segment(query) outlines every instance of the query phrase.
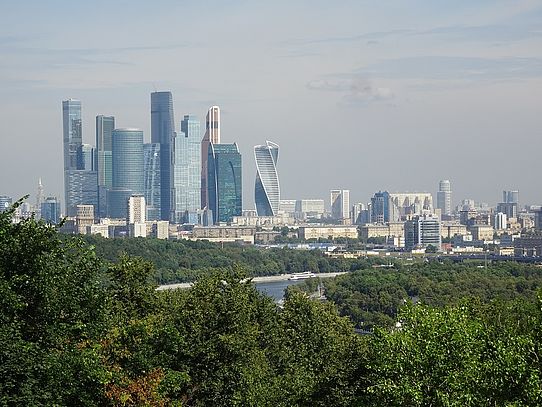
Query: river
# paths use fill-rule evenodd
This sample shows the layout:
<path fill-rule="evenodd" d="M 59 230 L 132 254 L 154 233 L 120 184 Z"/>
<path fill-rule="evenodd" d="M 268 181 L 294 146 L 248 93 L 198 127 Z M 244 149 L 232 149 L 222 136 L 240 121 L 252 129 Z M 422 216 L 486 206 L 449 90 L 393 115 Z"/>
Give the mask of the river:
<path fill-rule="evenodd" d="M 259 283 L 255 283 L 256 289 L 261 292 L 266 294 L 271 297 L 277 302 L 283 299 L 285 290 L 288 286 L 298 284 L 304 280 L 283 280 L 281 281 L 265 282 Z"/>

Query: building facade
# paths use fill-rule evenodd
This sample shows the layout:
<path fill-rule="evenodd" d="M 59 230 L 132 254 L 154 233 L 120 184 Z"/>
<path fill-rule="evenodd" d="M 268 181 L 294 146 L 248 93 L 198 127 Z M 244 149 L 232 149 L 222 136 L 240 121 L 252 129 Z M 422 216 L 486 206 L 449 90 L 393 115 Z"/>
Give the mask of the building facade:
<path fill-rule="evenodd" d="M 213 223 L 226 222 L 230 222 L 234 216 L 240 216 L 242 213 L 242 175 L 241 156 L 237 144 L 211 144 L 209 149 L 208 160 L 208 208 L 212 211 Z"/>
<path fill-rule="evenodd" d="M 255 185 L 255 203 L 258 216 L 277 216 L 279 211 L 280 201 L 280 186 L 277 169 L 277 165 L 279 150 L 279 146 L 273 142 L 267 141 L 265 145 L 259 145 L 254 147 L 254 153 L 257 171 Z"/>
<path fill-rule="evenodd" d="M 112 133 L 115 128 L 115 118 L 112 116 L 97 115 L 96 118 L 96 136 L 95 169 L 97 171 L 98 193 L 98 208 L 97 212 L 99 217 L 105 217 L 107 213 L 107 203 L 106 196 L 107 190 L 112 187 Z"/>
<path fill-rule="evenodd" d="M 175 202 L 175 221 L 178 223 L 186 223 L 190 213 L 194 213 L 200 210 L 201 206 L 201 148 L 200 121 L 194 116 L 186 114 L 181 122 L 181 132 L 175 136 L 174 159 L 174 180 Z"/>
<path fill-rule="evenodd" d="M 437 208 L 441 210 L 441 214 L 449 217 L 452 213 L 452 195 L 451 184 L 449 180 L 441 180 L 439 183 L 439 189 L 437 193 Z"/>
<path fill-rule="evenodd" d="M 152 221 L 160 219 L 161 204 L 160 201 L 161 196 L 160 189 L 160 143 L 148 143 L 143 145 L 144 159 L 144 193 L 147 206 L 147 219 Z"/>
<path fill-rule="evenodd" d="M 143 153 L 143 133 L 140 129 L 127 128 L 122 129 L 115 129 L 112 134 L 112 154 L 113 162 L 112 187 L 108 193 L 108 216 L 114 218 L 126 218 L 128 210 L 128 200 L 131 195 L 140 194 L 144 194 Z"/>
<path fill-rule="evenodd" d="M 41 219 L 47 223 L 52 224 L 58 224 L 60 220 L 61 214 L 61 207 L 59 202 L 56 197 L 47 197 L 41 204 Z"/>
<path fill-rule="evenodd" d="M 220 110 L 219 106 L 211 106 L 208 111 L 206 117 L 206 130 L 203 138 L 201 142 L 201 208 L 204 208 L 208 206 L 208 166 L 209 150 L 210 144 L 221 144 L 220 123 Z"/>
<path fill-rule="evenodd" d="M 160 143 L 160 206 L 161 204 L 160 216 L 162 220 L 169 220 L 174 213 L 173 178 L 173 152 L 175 132 L 175 127 L 172 92 L 167 91 L 163 92 L 155 92 L 151 93 L 151 143 Z"/>
<path fill-rule="evenodd" d="M 331 200 L 331 216 L 333 220 L 339 221 L 343 221 L 350 218 L 350 209 L 349 190 L 331 190 L 330 194 Z"/>
<path fill-rule="evenodd" d="M 438 217 L 432 214 L 415 215 L 414 218 L 405 222 L 404 230 L 405 236 L 405 249 L 410 250 L 417 248 L 425 248 L 432 246 L 439 250 L 441 249 L 441 240 L 440 221 Z"/>

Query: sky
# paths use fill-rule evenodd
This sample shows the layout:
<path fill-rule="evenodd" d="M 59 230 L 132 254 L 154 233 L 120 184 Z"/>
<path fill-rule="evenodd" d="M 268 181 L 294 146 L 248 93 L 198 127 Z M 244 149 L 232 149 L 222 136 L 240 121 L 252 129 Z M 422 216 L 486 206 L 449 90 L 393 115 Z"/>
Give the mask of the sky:
<path fill-rule="evenodd" d="M 222 142 L 238 142 L 243 158 L 243 207 L 253 209 L 255 172 L 253 147 L 270 140 L 280 145 L 278 167 L 282 199 L 320 198 L 329 201 L 330 189 L 351 189 L 351 202 L 367 202 L 378 189 L 392 192 L 423 191 L 436 193 L 439 179 L 451 180 L 454 205 L 467 198 L 495 205 L 505 189 L 519 189 L 521 204 L 542 204 L 541 172 L 542 128 L 542 1 L 525 0 L 331 1 L 249 1 L 237 0 L 207 1 L 10 1 L 0 0 L 0 181 L 0 195 L 19 197 L 31 193 L 31 203 L 41 176 L 46 195 L 63 196 L 61 100 L 73 97 L 82 101 L 84 143 L 94 144 L 96 114 L 115 115 L 117 127 L 139 127 L 150 141 L 150 92 L 165 89 L 173 92 L 176 128 L 186 113 L 199 116 L 203 129 L 206 110 L 215 103 L 222 108 Z"/>

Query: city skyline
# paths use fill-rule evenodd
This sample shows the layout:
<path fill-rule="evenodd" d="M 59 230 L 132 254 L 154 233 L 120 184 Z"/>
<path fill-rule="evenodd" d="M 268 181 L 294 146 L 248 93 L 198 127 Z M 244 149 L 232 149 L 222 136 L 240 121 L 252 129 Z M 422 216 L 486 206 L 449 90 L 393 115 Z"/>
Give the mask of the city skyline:
<path fill-rule="evenodd" d="M 347 1 L 341 4 L 305 3 L 244 4 L 235 1 L 208 7 L 192 4 L 182 6 L 162 0 L 151 6 L 135 2 L 129 12 L 131 19 L 118 21 L 119 5 L 111 3 L 111 13 L 98 17 L 99 7 L 58 2 L 58 7 L 32 2 L 13 4 L 1 14 L 3 71 L 0 82 L 5 96 L 0 114 L 0 129 L 3 150 L 11 150 L 0 162 L 0 185 L 3 193 L 15 197 L 34 192 L 37 178 L 41 177 L 48 194 L 63 198 L 62 163 L 58 101 L 73 97 L 83 101 L 83 143 L 92 143 L 96 114 L 115 115 L 118 125 L 142 128 L 149 142 L 150 128 L 148 94 L 158 88 L 173 91 L 177 113 L 203 115 L 209 106 L 220 104 L 223 138 L 237 142 L 243 156 L 250 157 L 253 144 L 269 138 L 281 145 L 282 193 L 283 198 L 324 197 L 336 186 L 351 189 L 351 202 L 366 201 L 379 189 L 436 192 L 438 180 L 451 179 L 455 205 L 464 197 L 491 203 L 498 202 L 501 189 L 520 189 L 523 203 L 542 203 L 542 192 L 536 188 L 539 160 L 535 153 L 540 134 L 538 115 L 542 92 L 542 37 L 538 28 L 542 12 L 540 1 L 455 2 L 451 5 L 417 1 L 409 4 L 371 4 Z M 255 164 L 245 160 L 244 202 L 251 203 Z M 211 28 L 201 26 L 202 17 L 221 21 Z M 144 36 L 133 29 L 142 23 L 149 27 Z M 322 172 L 317 160 L 334 163 Z M 181 10 L 186 19 L 180 26 L 175 17 Z M 122 36 L 111 35 L 113 29 L 125 32 Z M 244 29 L 228 30 L 233 22 Z M 423 151 L 423 160 L 410 159 Z M 14 182 L 14 167 L 20 174 Z M 37 12 L 26 12 L 31 5 Z M 508 154 L 514 146 L 518 153 Z"/>

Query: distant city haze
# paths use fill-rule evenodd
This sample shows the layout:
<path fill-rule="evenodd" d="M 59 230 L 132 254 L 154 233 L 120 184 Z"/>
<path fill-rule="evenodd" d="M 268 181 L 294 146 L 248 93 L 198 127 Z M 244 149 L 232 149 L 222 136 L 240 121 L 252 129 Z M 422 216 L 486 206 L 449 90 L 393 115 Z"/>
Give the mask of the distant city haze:
<path fill-rule="evenodd" d="M 95 145 L 96 115 L 115 116 L 115 127 L 143 129 L 145 142 L 151 142 L 151 91 L 172 91 L 176 132 L 185 115 L 196 115 L 200 121 L 203 138 L 207 111 L 211 106 L 220 105 L 220 142 L 237 144 L 243 158 L 243 208 L 254 208 L 255 165 L 253 148 L 269 139 L 280 146 L 280 159 L 277 166 L 281 199 L 319 198 L 329 204 L 330 190 L 350 190 L 350 203 L 369 202 L 375 191 L 404 192 L 430 192 L 436 198 L 440 180 L 450 180 L 453 189 L 452 208 L 467 198 L 495 205 L 502 200 L 502 190 L 520 190 L 520 204 L 542 204 L 540 183 L 542 135 L 542 1 L 371 2 L 350 1 L 327 2 L 317 0 L 293 2 L 212 1 L 208 2 L 107 2 L 29 1 L 5 5 L 0 16 L 0 194 L 16 198 L 29 193 L 33 203 L 41 177 L 45 196 L 56 196 L 64 203 L 62 101 L 73 98 L 81 101 L 83 143 Z"/>

